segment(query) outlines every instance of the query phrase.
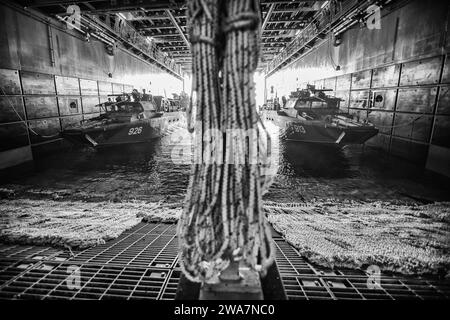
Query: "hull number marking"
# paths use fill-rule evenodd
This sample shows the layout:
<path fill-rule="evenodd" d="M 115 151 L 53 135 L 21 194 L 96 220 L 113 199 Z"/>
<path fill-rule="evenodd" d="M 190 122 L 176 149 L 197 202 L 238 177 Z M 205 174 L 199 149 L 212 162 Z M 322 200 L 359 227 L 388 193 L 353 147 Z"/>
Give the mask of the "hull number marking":
<path fill-rule="evenodd" d="M 299 125 L 294 125 L 293 124 L 292 129 L 294 133 L 298 133 L 305 134 L 306 132 L 305 128 L 303 126 Z"/>
<path fill-rule="evenodd" d="M 133 127 L 135 128 L 130 128 L 128 132 L 128 135 L 140 135 L 142 132 L 142 127 Z"/>

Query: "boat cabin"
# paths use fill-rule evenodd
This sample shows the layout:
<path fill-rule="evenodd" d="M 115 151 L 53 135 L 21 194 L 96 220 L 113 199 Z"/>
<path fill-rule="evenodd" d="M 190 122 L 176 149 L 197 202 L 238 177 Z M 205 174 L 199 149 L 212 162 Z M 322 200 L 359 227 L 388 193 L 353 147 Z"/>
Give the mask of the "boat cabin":
<path fill-rule="evenodd" d="M 333 90 L 327 89 L 317 89 L 312 85 L 308 85 L 306 89 L 299 90 L 292 92 L 289 98 L 281 112 L 293 117 L 301 116 L 307 120 L 319 119 L 329 115 L 335 115 L 341 113 L 339 109 L 341 99 L 326 94 L 325 92 Z"/>
<path fill-rule="evenodd" d="M 132 122 L 144 119 L 154 118 L 160 115 L 156 110 L 154 103 L 150 101 L 132 101 L 124 100 L 126 101 L 114 102 L 108 102 L 98 105 L 100 108 L 102 113 L 115 122 Z"/>

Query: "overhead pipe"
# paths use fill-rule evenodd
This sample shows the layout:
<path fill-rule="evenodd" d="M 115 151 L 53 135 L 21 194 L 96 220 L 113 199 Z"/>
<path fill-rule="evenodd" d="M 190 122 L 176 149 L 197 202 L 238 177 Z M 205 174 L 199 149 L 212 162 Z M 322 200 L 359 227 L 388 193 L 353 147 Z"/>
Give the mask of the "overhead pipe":
<path fill-rule="evenodd" d="M 190 43 L 187 39 L 183 31 L 179 25 L 175 18 L 170 11 L 171 10 L 166 9 L 165 12 L 175 27 L 178 31 L 178 32 L 188 47 L 190 47 Z"/>
<path fill-rule="evenodd" d="M 343 33 L 356 23 L 359 21 L 357 20 L 352 20 L 355 15 L 363 12 L 371 5 L 378 2 L 376 1 L 372 1 L 368 3 L 356 3 L 355 8 L 349 10 L 352 11 L 339 18 L 345 21 L 344 25 L 341 24 L 334 29 L 330 24 L 329 28 L 325 27 L 324 31 L 333 32 L 337 29 L 336 35 Z M 268 65 L 267 74 L 272 73 L 280 67 L 287 61 L 292 58 L 292 54 L 290 54 L 289 57 L 282 59 L 280 63 L 279 63 L 271 69 L 270 69 Z M 276 58 L 283 54 L 283 52 L 289 47 L 289 43 L 287 46 L 283 48 L 278 56 L 273 59 L 275 61 L 278 59 Z M 368 13 L 363 19 L 367 19 L 372 13 Z M 389 0 L 382 5 L 384 5 L 393 1 L 394 0 Z M 316 16 L 311 23 L 314 23 L 318 16 Z M 297 37 L 291 42 L 297 41 Z M 320 10 L 319 14 L 322 12 Z"/>

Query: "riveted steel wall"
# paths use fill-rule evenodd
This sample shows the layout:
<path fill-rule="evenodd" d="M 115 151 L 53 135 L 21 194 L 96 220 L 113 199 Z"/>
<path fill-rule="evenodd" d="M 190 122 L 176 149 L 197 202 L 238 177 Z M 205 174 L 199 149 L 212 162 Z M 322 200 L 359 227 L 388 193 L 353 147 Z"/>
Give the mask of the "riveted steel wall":
<path fill-rule="evenodd" d="M 144 89 L 151 89 L 163 82 L 168 83 L 167 94 L 182 92 L 182 80 L 170 75 L 165 71 L 121 49 L 116 50 L 113 57 L 107 54 L 103 43 L 93 40 L 88 42 L 76 32 L 69 31 L 63 23 L 56 25 L 46 23 L 25 12 L 20 12 L 0 4 L 0 90 L 0 170 L 26 162 L 32 161 L 32 151 L 58 140 L 55 136 L 68 125 L 96 116 L 99 112 L 94 105 L 107 100 L 108 94 L 130 92 L 133 88 Z"/>
<path fill-rule="evenodd" d="M 425 166 L 429 169 L 450 176 L 450 64 L 449 49 L 450 45 L 448 28 L 450 7 L 447 1 L 425 1 L 413 0 L 398 8 L 384 8 L 382 12 L 381 29 L 370 30 L 365 27 L 358 26 L 344 32 L 341 46 L 335 47 L 326 40 L 312 51 L 266 79 L 266 90 L 272 86 L 279 97 L 287 95 L 298 87 L 303 88 L 308 82 L 317 86 L 335 90 L 334 94 L 342 99 L 341 108 L 348 111 L 362 121 L 367 119 L 379 127 L 380 133 L 368 142 L 369 145 L 384 149 L 385 151 Z M 335 70 L 336 65 L 340 65 L 340 70 Z"/>

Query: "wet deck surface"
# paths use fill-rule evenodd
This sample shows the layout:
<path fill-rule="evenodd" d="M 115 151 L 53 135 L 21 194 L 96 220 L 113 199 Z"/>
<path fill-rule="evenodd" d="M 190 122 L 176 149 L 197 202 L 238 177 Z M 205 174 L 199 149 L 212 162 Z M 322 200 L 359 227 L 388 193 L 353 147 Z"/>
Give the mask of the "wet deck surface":
<path fill-rule="evenodd" d="M 177 261 L 177 239 L 175 235 L 176 226 L 172 224 L 162 224 L 142 223 L 122 234 L 119 238 L 102 245 L 78 252 L 71 257 L 68 251 L 48 247 L 0 245 L 0 299 L 67 299 L 71 300 L 92 299 L 98 300 L 111 299 L 129 300 L 142 299 L 170 300 L 175 298 L 176 290 L 181 273 Z M 382 274 L 379 287 L 369 286 L 370 278 L 365 272 L 358 270 L 333 270 L 314 266 L 306 262 L 297 252 L 277 234 L 273 233 L 277 249 L 276 259 L 284 287 L 289 299 L 327 300 L 342 300 L 385 299 L 389 300 L 410 299 L 426 300 L 431 299 L 450 299 L 450 282 L 432 278 L 424 278 L 402 277 Z M 78 284 L 70 277 L 71 271 L 79 267 L 81 278 Z"/>
<path fill-rule="evenodd" d="M 66 200 L 101 201 L 120 201 L 133 200 L 182 202 L 188 182 L 190 167 L 186 157 L 192 150 L 190 137 L 184 128 L 175 128 L 171 135 L 155 141 L 151 144 L 142 144 L 96 151 L 91 149 L 74 149 L 36 160 L 36 172 L 23 176 L 17 176 L 6 179 L 0 184 L 0 198 L 46 198 Z M 434 174 L 400 159 L 389 157 L 378 151 L 367 147 L 355 146 L 339 149 L 292 142 L 281 142 L 276 139 L 276 134 L 271 131 L 274 141 L 274 154 L 278 154 L 277 175 L 269 191 L 265 196 L 266 200 L 281 202 L 297 202 L 312 201 L 324 199 L 426 203 L 436 201 L 450 201 L 450 179 Z"/>

